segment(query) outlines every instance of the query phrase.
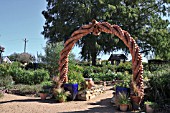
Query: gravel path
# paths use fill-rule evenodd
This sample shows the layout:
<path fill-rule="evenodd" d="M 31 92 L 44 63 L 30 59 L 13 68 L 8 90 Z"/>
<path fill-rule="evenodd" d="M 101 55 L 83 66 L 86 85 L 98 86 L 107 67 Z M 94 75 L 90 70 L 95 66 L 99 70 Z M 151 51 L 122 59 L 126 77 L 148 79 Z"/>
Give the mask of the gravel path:
<path fill-rule="evenodd" d="M 107 87 L 107 88 L 106 92 L 88 101 L 71 101 L 63 103 L 56 103 L 56 101 L 54 100 L 49 100 L 41 101 L 39 97 L 35 98 L 34 97 L 18 96 L 9 94 L 5 94 L 5 96 L 4 97 L 0 99 L 0 113 L 86 113 L 90 112 L 93 113 L 97 112 L 116 113 L 121 113 L 116 111 L 115 111 L 113 106 L 110 101 L 111 101 L 112 95 L 112 90 L 109 89 L 112 87 Z"/>

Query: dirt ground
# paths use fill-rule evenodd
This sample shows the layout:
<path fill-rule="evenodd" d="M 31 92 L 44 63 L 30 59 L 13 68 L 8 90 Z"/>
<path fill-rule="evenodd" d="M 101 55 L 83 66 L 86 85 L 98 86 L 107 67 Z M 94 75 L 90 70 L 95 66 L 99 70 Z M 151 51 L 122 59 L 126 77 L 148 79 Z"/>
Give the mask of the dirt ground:
<path fill-rule="evenodd" d="M 122 113 L 118 111 L 117 111 L 111 102 L 112 94 L 113 90 L 109 89 L 112 87 L 107 87 L 106 90 L 106 92 L 88 101 L 70 101 L 63 103 L 57 103 L 56 100 L 50 100 L 48 99 L 43 101 L 39 98 L 41 97 L 30 97 L 13 95 L 9 94 L 5 94 L 5 96 L 4 97 L 0 99 L 0 113 L 89 113 Z"/>

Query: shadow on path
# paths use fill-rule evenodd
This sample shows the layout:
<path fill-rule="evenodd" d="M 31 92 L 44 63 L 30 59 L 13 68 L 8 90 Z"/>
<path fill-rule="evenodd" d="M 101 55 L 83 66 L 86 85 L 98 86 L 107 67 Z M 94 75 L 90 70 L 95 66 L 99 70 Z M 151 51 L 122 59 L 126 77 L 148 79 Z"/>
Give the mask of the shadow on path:
<path fill-rule="evenodd" d="M 27 103 L 32 102 L 46 103 L 53 104 L 57 104 L 57 101 L 54 99 L 48 99 L 44 100 L 38 99 L 20 99 L 16 100 L 12 100 L 0 102 L 0 104 L 2 104 L 14 102 L 29 102 Z"/>
<path fill-rule="evenodd" d="M 89 103 L 88 105 L 92 105 L 93 107 L 91 108 L 90 108 L 87 110 L 83 110 L 71 112 L 61 112 L 64 113 L 90 113 L 88 112 L 92 113 L 96 112 L 100 113 L 98 112 L 102 113 L 100 112 L 105 113 L 103 112 L 112 113 L 116 113 L 114 108 L 110 101 L 112 99 L 110 98 L 105 98 L 107 99 L 103 99 L 97 102 L 93 103 Z M 95 105 L 97 106 L 95 107 L 94 108 Z"/>

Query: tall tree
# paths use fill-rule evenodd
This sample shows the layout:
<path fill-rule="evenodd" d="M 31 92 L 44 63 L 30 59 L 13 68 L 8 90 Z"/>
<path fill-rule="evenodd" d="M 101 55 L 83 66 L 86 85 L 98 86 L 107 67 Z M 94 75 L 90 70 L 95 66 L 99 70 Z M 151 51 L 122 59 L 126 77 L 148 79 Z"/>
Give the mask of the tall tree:
<path fill-rule="evenodd" d="M 60 52 L 63 48 L 62 44 L 63 46 L 62 42 L 60 43 L 50 43 L 46 44 L 46 47 L 44 49 L 45 55 L 39 55 L 40 58 L 42 62 L 44 62 L 46 64 L 47 68 L 50 73 L 51 76 L 56 76 L 54 75 L 58 73 L 58 64 Z"/>
<path fill-rule="evenodd" d="M 47 68 L 50 73 L 51 76 L 56 76 L 54 75 L 58 74 L 58 66 L 59 66 L 58 64 L 60 56 L 60 52 L 63 48 L 63 42 L 58 42 L 60 43 L 47 43 L 46 47 L 44 48 L 45 54 L 46 55 L 39 55 L 39 59 L 40 58 L 42 62 L 46 64 Z M 75 55 L 71 53 L 69 57 L 71 60 L 69 61 L 73 61 L 75 56 L 73 56 Z"/>
<path fill-rule="evenodd" d="M 146 54 L 152 50 L 156 54 L 158 53 L 157 48 L 162 46 L 157 42 L 162 41 L 166 42 L 167 37 L 169 32 L 167 32 L 167 27 L 169 24 L 169 20 L 162 20 L 161 16 L 166 16 L 168 13 L 168 9 L 170 1 L 168 0 L 145 0 L 147 1 L 139 0 L 70 0 L 72 1 L 64 0 L 47 0 L 47 9 L 42 12 L 46 20 L 42 34 L 47 38 L 49 42 L 55 42 L 66 41 L 74 30 L 79 27 L 83 24 L 87 24 L 93 19 L 97 19 L 97 21 L 107 21 L 112 24 L 117 24 L 123 29 L 128 31 L 134 37 L 141 48 L 142 52 Z M 123 43 L 123 42 L 114 36 L 109 35 L 103 33 L 100 37 L 88 35 L 83 38 L 77 43 L 79 47 L 83 47 L 81 53 L 83 59 L 92 59 L 92 64 L 95 65 L 95 60 L 97 56 L 100 52 L 108 53 L 114 50 L 119 50 L 121 49 L 127 52 L 127 48 Z M 160 38 L 157 38 L 156 31 L 161 34 L 162 30 L 165 31 L 163 35 L 159 35 Z"/>
<path fill-rule="evenodd" d="M 14 53 L 12 54 L 9 56 L 8 56 L 11 61 L 17 61 L 23 63 L 29 63 L 34 61 L 35 59 L 33 58 L 35 57 L 28 53 Z"/>

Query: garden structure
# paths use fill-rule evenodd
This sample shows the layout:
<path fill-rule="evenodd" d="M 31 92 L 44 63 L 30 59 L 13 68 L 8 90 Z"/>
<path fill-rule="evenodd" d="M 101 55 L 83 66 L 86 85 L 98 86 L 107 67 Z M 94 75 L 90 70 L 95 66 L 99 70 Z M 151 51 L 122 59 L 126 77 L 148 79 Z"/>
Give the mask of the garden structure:
<path fill-rule="evenodd" d="M 71 50 L 77 41 L 87 34 L 93 33 L 93 35 L 100 35 L 100 32 L 104 32 L 106 33 L 113 34 L 120 38 L 128 48 L 132 56 L 132 72 L 133 74 L 131 82 L 131 94 L 134 95 L 134 94 L 139 96 L 140 97 L 140 101 L 144 96 L 144 92 L 143 75 L 142 77 L 143 72 L 142 57 L 140 53 L 139 52 L 139 48 L 135 41 L 130 35 L 127 31 L 123 30 L 117 25 L 112 25 L 107 22 L 98 22 L 95 20 L 93 20 L 92 23 L 88 24 L 89 25 L 84 25 L 77 30 L 73 32 L 68 40 L 67 39 L 64 45 L 64 49 L 61 51 L 60 56 L 59 63 L 60 81 L 64 83 L 67 81 L 68 81 L 67 72 L 68 74 L 68 61 L 69 61 L 68 57 Z"/>
<path fill-rule="evenodd" d="M 113 66 L 116 60 L 116 65 L 118 65 L 122 59 L 124 63 L 126 59 L 127 61 L 127 57 L 123 54 L 111 54 L 111 55 L 108 60 L 109 61 L 111 61 L 111 63 Z"/>
<path fill-rule="evenodd" d="M 149 71 L 152 71 L 151 67 L 152 69 L 152 65 L 154 65 L 154 67 L 159 66 L 162 66 L 166 64 L 170 64 L 170 61 L 161 60 L 155 59 L 150 59 L 152 60 L 148 60 L 148 65 Z M 156 65 L 157 66 L 155 66 L 155 65 Z"/>

